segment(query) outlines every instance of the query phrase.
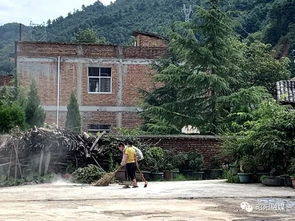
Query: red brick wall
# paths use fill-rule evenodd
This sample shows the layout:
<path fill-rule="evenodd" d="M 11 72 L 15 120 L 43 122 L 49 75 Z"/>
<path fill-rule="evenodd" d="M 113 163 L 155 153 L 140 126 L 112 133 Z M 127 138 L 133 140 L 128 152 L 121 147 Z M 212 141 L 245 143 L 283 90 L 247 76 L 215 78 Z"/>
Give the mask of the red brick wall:
<path fill-rule="evenodd" d="M 81 115 L 82 120 L 83 124 L 83 128 L 81 128 L 85 131 L 87 131 L 87 126 L 90 124 L 105 124 L 110 125 L 113 127 L 115 127 L 116 123 L 116 113 L 110 112 L 101 112 L 97 111 L 99 112 L 82 112 Z"/>
<path fill-rule="evenodd" d="M 143 122 L 143 120 L 138 113 L 123 113 L 123 120 L 122 124 L 123 124 L 125 128 L 134 128 L 140 126 Z"/>
<path fill-rule="evenodd" d="M 56 95 L 57 87 L 56 78 L 57 66 L 56 62 L 34 62 L 30 63 L 20 63 L 20 67 L 18 71 L 18 82 L 22 88 L 26 88 L 25 89 L 28 93 L 33 78 L 35 79 L 38 91 L 38 94 L 43 105 L 51 105 L 56 104 Z"/>
<path fill-rule="evenodd" d="M 56 111 L 46 111 L 46 117 L 45 122 L 50 125 L 56 125 L 57 121 L 56 116 Z M 66 115 L 68 113 L 60 111 L 59 114 L 59 127 L 63 128 L 65 127 Z"/>
<path fill-rule="evenodd" d="M 42 105 L 49 106 L 55 106 L 57 103 L 57 57 L 61 56 L 60 71 L 60 106 L 65 106 L 69 103 L 71 92 L 73 91 L 77 92 L 78 101 L 81 101 L 81 106 L 109 106 L 113 107 L 118 106 L 131 107 L 138 106 L 141 100 L 139 89 L 150 90 L 154 87 L 151 79 L 152 69 L 149 64 L 151 60 L 165 55 L 167 48 L 159 47 L 144 47 L 124 46 L 85 44 L 48 43 L 36 42 L 19 42 L 17 48 L 18 63 L 17 70 L 20 85 L 28 91 L 33 77 L 36 81 L 39 95 Z M 88 93 L 88 67 L 110 67 L 112 70 L 112 92 L 103 94 L 101 93 Z M 116 113 L 110 113 L 100 120 L 90 112 L 91 117 L 85 118 L 84 127 L 92 121 L 97 121 L 97 124 L 107 124 L 116 125 Z M 138 126 L 142 121 L 136 113 L 131 112 L 129 113 L 123 113 L 122 126 L 130 128 Z M 55 112 L 49 113 L 46 122 L 51 123 L 56 123 Z M 120 80 L 122 76 L 122 100 L 118 99 Z M 122 64 L 119 59 L 127 59 Z M 102 59 L 95 62 L 91 59 Z M 64 122 L 65 118 L 59 121 Z M 122 75 L 119 75 L 121 69 Z"/>
<path fill-rule="evenodd" d="M 101 112 L 97 111 L 95 112 L 80 112 L 82 128 L 82 131 L 86 131 L 88 130 L 87 126 L 90 124 L 105 124 L 110 125 L 114 128 L 116 125 L 116 113 L 112 112 Z M 46 122 L 49 124 L 56 124 L 56 111 L 47 111 L 46 114 Z M 66 112 L 60 111 L 59 114 L 59 124 L 60 128 L 65 126 L 66 116 Z M 131 117 L 137 117 L 135 116 L 131 115 L 133 116 Z"/>
<path fill-rule="evenodd" d="M 137 106 L 141 100 L 142 96 L 140 92 L 140 89 L 150 91 L 153 86 L 152 79 L 152 75 L 153 71 L 150 66 L 144 65 L 128 65 L 128 70 L 127 68 L 128 73 L 124 79 L 124 81 L 123 102 L 125 106 Z"/>
<path fill-rule="evenodd" d="M 167 47 L 167 42 L 165 40 L 158 38 L 145 35 L 139 34 L 135 37 L 137 44 L 137 46 L 144 47 Z"/>
<path fill-rule="evenodd" d="M 121 58 L 129 58 L 152 59 L 157 58 L 165 55 L 168 50 L 164 47 L 145 47 L 123 46 L 109 45 L 87 44 L 82 44 L 60 43 L 38 42 L 19 42 L 17 46 L 17 55 L 20 56 L 43 57 L 55 57 L 59 56 L 80 57 L 91 58 L 89 57 L 98 58 L 117 58 L 123 56 L 125 56 Z M 120 47 L 123 50 L 120 53 Z"/>
<path fill-rule="evenodd" d="M 152 145 L 156 145 L 156 146 L 175 151 L 175 152 L 179 151 L 186 152 L 194 151 L 200 154 L 204 157 L 204 167 L 207 169 L 211 167 L 216 159 L 216 155 L 220 152 L 221 148 L 221 142 L 218 137 L 212 136 L 173 136 L 167 135 L 169 136 L 146 136 L 138 137 L 141 139 Z"/>
<path fill-rule="evenodd" d="M 124 57 L 127 58 L 133 58 L 148 59 L 152 59 L 159 58 L 165 56 L 166 52 L 167 52 L 166 48 L 160 47 L 139 47 L 129 46 L 125 46 L 123 52 Z"/>

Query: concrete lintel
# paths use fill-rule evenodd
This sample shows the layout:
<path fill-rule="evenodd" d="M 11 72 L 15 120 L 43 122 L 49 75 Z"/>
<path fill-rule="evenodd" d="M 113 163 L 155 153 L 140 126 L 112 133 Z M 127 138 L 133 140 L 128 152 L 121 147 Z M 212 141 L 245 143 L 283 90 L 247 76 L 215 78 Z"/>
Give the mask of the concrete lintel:
<path fill-rule="evenodd" d="M 71 58 L 63 57 L 63 62 L 68 63 L 66 62 L 73 63 L 82 63 L 93 64 L 100 63 L 119 64 L 141 64 L 145 65 L 152 64 L 153 60 L 154 59 L 127 59 L 109 58 L 96 58 L 98 59 L 90 58 Z"/>
<path fill-rule="evenodd" d="M 25 62 L 57 62 L 57 57 L 35 57 L 35 58 L 23 56 L 19 56 L 18 59 L 18 63 Z"/>
<path fill-rule="evenodd" d="M 137 107 L 133 107 L 115 106 L 80 106 L 79 109 L 82 112 L 93 112 L 97 111 L 102 112 L 141 112 L 142 110 L 141 108 Z M 56 111 L 56 106 L 43 106 L 44 110 L 47 111 Z M 59 109 L 62 113 L 63 112 L 67 111 L 67 107 L 65 106 L 60 106 Z"/>
<path fill-rule="evenodd" d="M 83 63 L 90 64 L 100 63 L 119 64 L 137 64 L 148 65 L 152 63 L 153 59 L 127 59 L 107 58 L 100 58 L 96 59 L 88 58 L 83 58 L 65 57 L 61 57 L 61 62 L 70 63 Z M 56 62 L 57 57 L 35 57 L 35 58 L 23 56 L 19 56 L 18 59 L 18 63 L 25 62 Z"/>

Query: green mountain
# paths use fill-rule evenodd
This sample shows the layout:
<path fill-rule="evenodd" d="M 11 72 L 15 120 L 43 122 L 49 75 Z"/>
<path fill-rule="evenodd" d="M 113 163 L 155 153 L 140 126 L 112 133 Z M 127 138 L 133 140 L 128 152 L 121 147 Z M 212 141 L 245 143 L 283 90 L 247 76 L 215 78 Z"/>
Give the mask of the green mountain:
<path fill-rule="evenodd" d="M 128 44 L 132 31 L 137 30 L 149 32 L 154 32 L 165 35 L 174 21 L 184 21 L 183 4 L 195 6 L 206 5 L 206 0 L 118 0 L 106 7 L 98 1 L 88 7 L 82 6 L 81 10 L 70 13 L 65 17 L 59 17 L 53 20 L 48 20 L 47 26 L 38 26 L 31 28 L 22 26 L 22 39 L 25 40 L 66 42 L 73 41 L 75 33 L 88 28 L 96 29 L 98 36 L 106 38 L 108 42 L 116 44 Z M 291 38 L 295 32 L 295 24 L 294 20 L 295 8 L 295 0 L 229 0 L 223 5 L 227 10 L 231 12 L 237 32 L 244 38 L 250 36 L 269 42 L 275 46 L 284 39 L 284 44 L 288 44 L 288 49 L 295 48 Z M 9 60 L 9 54 L 14 53 L 14 41 L 19 38 L 19 25 L 15 23 L 0 25 L 0 74 L 13 72 L 13 66 Z"/>
<path fill-rule="evenodd" d="M 184 4 L 189 4 L 194 5 L 199 4 L 200 0 L 122 0 L 118 0 L 114 3 L 105 7 L 99 1 L 90 6 L 84 7 L 82 11 L 78 11 L 74 14 L 70 14 L 65 18 L 59 18 L 50 22 L 47 28 L 49 40 L 58 41 L 70 41 L 75 33 L 86 28 L 92 28 L 96 30 L 99 36 L 104 37 L 111 43 L 126 43 L 130 38 L 132 31 L 136 30 L 157 32 L 161 34 L 165 33 L 174 20 L 184 20 L 184 14 L 182 10 Z"/>

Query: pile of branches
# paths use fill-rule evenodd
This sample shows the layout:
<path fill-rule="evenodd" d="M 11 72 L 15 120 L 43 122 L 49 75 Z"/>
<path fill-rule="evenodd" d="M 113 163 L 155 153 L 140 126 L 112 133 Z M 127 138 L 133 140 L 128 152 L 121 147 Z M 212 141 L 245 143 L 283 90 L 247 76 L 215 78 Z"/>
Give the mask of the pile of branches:
<path fill-rule="evenodd" d="M 92 156 L 99 156 L 104 155 L 107 149 L 105 144 L 111 143 L 110 139 L 104 139 L 102 134 L 96 137 L 88 135 L 87 133 L 77 134 L 66 130 L 58 129 L 52 130 L 45 128 L 35 128 L 23 132 L 19 131 L 12 134 L 10 138 L 5 145 L 4 144 L 0 150 L 0 153 L 6 152 L 11 150 L 12 146 L 17 146 L 19 153 L 33 153 L 41 151 L 52 152 L 74 152 L 78 155 L 83 157 L 88 158 Z M 120 141 L 114 140 L 117 144 Z"/>
<path fill-rule="evenodd" d="M 84 132 L 79 134 L 61 129 L 34 128 L 26 131 L 17 130 L 11 133 L 11 137 L 7 140 L 5 145 L 1 145 L 0 150 L 0 173 L 4 171 L 9 176 L 14 175 L 14 177 L 23 177 L 31 173 L 45 174 L 48 172 L 65 174 L 73 172 L 76 168 L 84 167 L 90 164 L 96 165 L 106 171 L 112 171 L 121 160 L 122 154 L 117 148 L 119 143 L 132 139 L 135 145 L 141 149 L 145 153 L 147 145 L 134 137 L 126 137 L 122 136 L 105 134 L 103 133 L 97 136 L 90 135 Z M 72 172 L 68 170 L 73 169 Z"/>
<path fill-rule="evenodd" d="M 22 165 L 26 162 L 33 161 L 31 159 L 36 156 L 42 161 L 44 160 L 47 152 L 51 154 L 49 167 L 54 167 L 55 172 L 59 171 L 60 172 L 71 164 L 76 168 L 85 166 L 89 164 L 94 164 L 106 170 L 110 170 L 110 161 L 114 164 L 120 161 L 121 153 L 117 150 L 118 143 L 122 141 L 115 137 L 110 136 L 103 133 L 97 136 L 93 136 L 86 133 L 77 134 L 66 130 L 60 129 L 35 128 L 25 131 L 14 131 L 7 140 L 5 145 L 1 145 L 0 152 L 0 164 L 7 164 L 12 165 L 11 161 L 15 161 L 13 165 L 19 164 Z"/>

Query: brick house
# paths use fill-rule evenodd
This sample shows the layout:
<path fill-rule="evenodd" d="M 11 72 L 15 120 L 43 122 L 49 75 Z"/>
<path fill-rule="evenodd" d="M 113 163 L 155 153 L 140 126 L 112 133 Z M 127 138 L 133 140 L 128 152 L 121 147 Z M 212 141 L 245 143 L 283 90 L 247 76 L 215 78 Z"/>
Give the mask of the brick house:
<path fill-rule="evenodd" d="M 141 101 L 141 95 L 138 89 L 150 90 L 154 87 L 151 78 L 153 72 L 151 65 L 153 60 L 165 55 L 166 51 L 166 41 L 159 36 L 151 33 L 134 32 L 135 42 L 134 46 L 107 45 L 89 44 L 61 43 L 37 42 L 18 42 L 16 58 L 18 82 L 23 87 L 28 89 L 33 78 L 36 80 L 39 96 L 46 112 L 46 123 L 53 124 L 63 127 L 65 123 L 67 108 L 72 90 L 76 93 L 77 98 L 79 105 L 82 122 L 82 129 L 85 131 L 97 132 L 95 131 L 109 131 L 117 127 L 133 128 L 141 124 L 142 120 L 138 114 L 140 110 L 139 105 Z"/>

